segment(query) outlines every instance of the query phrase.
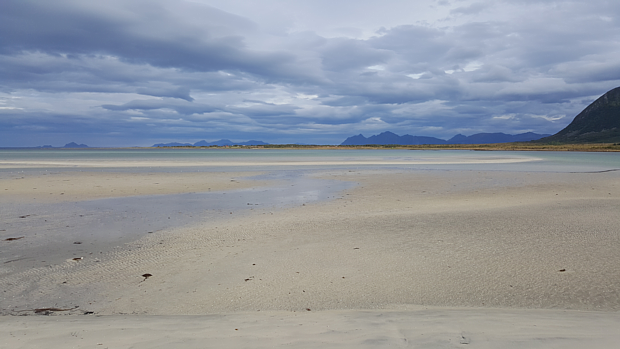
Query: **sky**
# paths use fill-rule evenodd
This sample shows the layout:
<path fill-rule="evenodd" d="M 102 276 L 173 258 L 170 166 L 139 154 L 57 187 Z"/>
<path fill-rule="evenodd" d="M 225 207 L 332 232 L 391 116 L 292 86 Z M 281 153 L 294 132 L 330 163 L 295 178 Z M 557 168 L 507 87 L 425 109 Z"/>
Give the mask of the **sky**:
<path fill-rule="evenodd" d="M 458 134 L 468 135 L 484 132 L 522 133 L 527 132 L 554 134 L 569 124 L 580 111 L 608 90 L 620 86 L 620 0 L 547 1 L 543 0 L 382 0 L 116 0 L 96 1 L 74 0 L 0 0 L 0 147 L 61 146 L 72 141 L 94 146 L 149 146 L 155 143 L 213 141 L 224 138 L 236 141 L 259 140 L 271 143 L 339 144 L 351 135 L 371 136 L 385 131 L 446 139 Z"/>

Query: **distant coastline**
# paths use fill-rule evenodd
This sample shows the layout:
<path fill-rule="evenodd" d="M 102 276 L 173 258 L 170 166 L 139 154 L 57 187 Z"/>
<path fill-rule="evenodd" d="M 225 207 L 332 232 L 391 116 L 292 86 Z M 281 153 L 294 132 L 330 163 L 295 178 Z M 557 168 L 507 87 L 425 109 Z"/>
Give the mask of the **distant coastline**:
<path fill-rule="evenodd" d="M 18 150 L 22 149 L 37 150 L 83 150 L 88 151 L 102 149 L 157 149 L 161 150 L 188 149 L 203 150 L 210 149 L 214 150 L 221 149 L 287 149 L 291 150 L 300 149 L 378 149 L 433 150 L 461 150 L 484 151 L 567 151 L 590 152 L 620 152 L 620 143 L 562 144 L 552 144 L 521 142 L 513 143 L 485 144 L 454 144 L 432 145 L 308 145 L 286 144 L 255 145 L 247 146 L 189 146 L 157 147 L 99 147 L 77 148 L 65 148 L 61 147 L 55 148 L 31 147 L 0 147 L 1 150 Z"/>

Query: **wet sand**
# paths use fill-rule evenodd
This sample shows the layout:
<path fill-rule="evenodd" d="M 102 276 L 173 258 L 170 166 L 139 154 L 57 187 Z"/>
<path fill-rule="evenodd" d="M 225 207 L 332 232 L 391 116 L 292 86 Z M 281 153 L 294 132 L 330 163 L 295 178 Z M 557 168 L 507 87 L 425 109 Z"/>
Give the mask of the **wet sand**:
<path fill-rule="evenodd" d="M 64 171 L 56 169 L 49 171 L 40 171 L 30 174 L 16 173 L 7 173 L 0 176 L 0 191 L 3 202 L 37 202 L 52 203 L 132 196 L 158 195 L 241 189 L 266 184 L 255 182 L 243 182 L 236 179 L 240 177 L 258 176 L 262 172 L 180 172 L 100 172 Z"/>
<path fill-rule="evenodd" d="M 57 318 L 2 316 L 2 338 L 10 338 L 11 347 L 27 347 L 43 341 L 67 344 L 81 335 L 91 341 L 73 342 L 81 348 L 112 335 L 120 347 L 174 344 L 187 340 L 186 348 L 204 344 L 257 347 L 283 343 L 302 348 L 326 343 L 332 347 L 386 346 L 468 347 L 608 347 L 618 339 L 620 300 L 620 172 L 564 173 L 334 169 L 313 172 L 315 177 L 359 183 L 327 202 L 314 203 L 277 210 L 254 210 L 234 219 L 175 227 L 150 234 L 103 255 L 30 270 L 0 278 L 2 313 L 17 315 L 33 314 L 35 308 L 73 309 L 47 312 L 51 315 L 74 314 Z M 156 332 L 157 328 L 172 328 L 173 332 Z M 20 239 L 1 243 L 25 243 Z M 118 332 L 131 327 L 132 332 Z"/>

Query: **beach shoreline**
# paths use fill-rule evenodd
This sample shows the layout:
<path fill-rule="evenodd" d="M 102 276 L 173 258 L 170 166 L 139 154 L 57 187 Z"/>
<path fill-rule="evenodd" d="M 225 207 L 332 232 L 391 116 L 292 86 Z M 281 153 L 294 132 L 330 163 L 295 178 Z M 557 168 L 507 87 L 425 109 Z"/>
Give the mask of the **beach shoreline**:
<path fill-rule="evenodd" d="M 145 335 L 158 337 L 151 329 L 138 330 L 137 322 L 170 323 L 180 330 L 187 327 L 191 318 L 219 330 L 209 319 L 227 317 L 246 324 L 268 321 L 240 339 L 235 332 L 218 339 L 229 345 L 253 338 L 272 338 L 265 343 L 286 343 L 296 316 L 304 315 L 315 327 L 297 332 L 307 343 L 313 343 L 312 333 L 341 348 L 371 343 L 388 347 L 396 338 L 385 333 L 386 342 L 343 342 L 315 324 L 334 321 L 334 326 L 344 326 L 351 317 L 366 331 L 381 313 L 385 322 L 372 336 L 381 337 L 380 332 L 410 326 L 414 318 L 420 331 L 404 337 L 413 344 L 421 333 L 431 333 L 428 343 L 458 344 L 455 329 L 447 343 L 439 319 L 453 328 L 469 326 L 473 345 L 510 343 L 523 348 L 548 341 L 572 345 L 591 343 L 596 347 L 604 347 L 618 336 L 604 331 L 618 324 L 620 305 L 620 259 L 617 209 L 620 205 L 620 176 L 619 172 L 581 173 L 391 169 L 353 167 L 348 169 L 326 168 L 308 173 L 307 177 L 358 184 L 324 201 L 304 202 L 278 209 L 257 209 L 212 223 L 202 222 L 153 232 L 95 259 L 68 260 L 57 266 L 41 267 L 0 279 L 3 289 L 1 320 L 11 334 L 18 323 L 39 328 L 41 336 L 27 335 L 32 344 L 46 336 L 62 342 L 61 329 L 88 318 L 82 331 L 102 334 L 97 327 L 117 320 Z M 525 325 L 537 319 L 540 332 L 524 332 L 521 346 L 512 342 L 509 321 Z M 277 323 L 276 318 L 288 318 L 284 331 L 269 333 Z M 43 309 L 70 309 L 47 312 L 53 317 L 26 316 Z M 482 328 L 495 320 L 505 321 L 490 334 Z M 226 183 L 226 190 L 238 185 L 253 186 L 252 180 L 238 180 L 244 183 Z M 104 174 L 81 177 L 81 181 L 93 184 Z M 183 187 L 168 182 L 168 194 Z M 118 174 L 117 185 L 133 175 Z M 81 199 L 98 194 L 85 190 Z M 220 172 L 219 176 L 230 181 L 230 173 Z M 353 333 L 351 328 L 341 334 L 344 339 Z M 24 243 L 25 239 L 1 243 Z M 172 343 L 184 337 L 171 336 Z"/>

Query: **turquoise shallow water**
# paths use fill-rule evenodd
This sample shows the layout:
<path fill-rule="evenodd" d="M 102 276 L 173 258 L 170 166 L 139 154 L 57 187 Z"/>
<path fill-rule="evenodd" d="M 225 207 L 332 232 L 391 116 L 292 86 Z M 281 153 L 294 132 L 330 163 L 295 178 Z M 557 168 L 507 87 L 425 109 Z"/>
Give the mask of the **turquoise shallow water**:
<path fill-rule="evenodd" d="M 133 161 L 194 161 L 201 164 L 197 167 L 220 167 L 213 170 L 238 170 L 234 167 L 243 167 L 242 163 L 251 162 L 255 164 L 253 170 L 273 170 L 273 163 L 278 162 L 280 166 L 299 166 L 299 163 L 328 162 L 328 165 L 307 166 L 304 168 L 344 167 L 380 167 L 385 166 L 414 169 L 504 170 L 513 171 L 537 171 L 580 172 L 620 169 L 620 153 L 547 152 L 489 151 L 445 150 L 435 151 L 411 150 L 363 150 L 341 149 L 328 150 L 306 149 L 292 150 L 282 149 L 95 149 L 0 149 L 0 166 L 2 162 L 21 161 L 121 161 L 129 164 Z M 345 165 L 345 162 L 370 162 L 366 164 Z M 285 164 L 292 161 L 298 165 Z M 223 167 L 222 162 L 231 162 Z M 512 159 L 521 161 L 509 163 Z M 260 163 L 264 163 L 266 167 L 261 167 Z M 454 163 L 461 161 L 467 163 Z"/>
<path fill-rule="evenodd" d="M 153 160 L 222 161 L 228 160 L 237 161 L 249 160 L 256 161 L 286 160 L 307 161 L 334 160 L 415 160 L 460 157 L 465 158 L 480 157 L 481 152 L 463 151 L 435 151 L 387 150 L 319 149 L 299 149 L 295 150 L 287 149 L 0 149 L 0 160 L 118 160 Z M 515 152 L 504 152 L 501 156 L 512 157 L 524 155 Z M 497 157 L 497 153 L 489 153 L 486 157 Z"/>

